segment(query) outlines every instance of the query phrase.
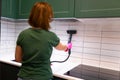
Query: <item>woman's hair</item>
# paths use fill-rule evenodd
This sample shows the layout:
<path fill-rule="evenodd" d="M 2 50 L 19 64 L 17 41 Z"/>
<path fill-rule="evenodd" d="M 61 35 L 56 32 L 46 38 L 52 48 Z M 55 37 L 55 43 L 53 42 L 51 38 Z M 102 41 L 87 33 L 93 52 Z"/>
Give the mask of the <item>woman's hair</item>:
<path fill-rule="evenodd" d="M 52 21 L 53 15 L 52 7 L 46 2 L 36 2 L 32 8 L 29 18 L 28 22 L 32 27 L 39 28 L 46 30 L 49 30 L 50 29 L 50 25 L 49 22 Z"/>

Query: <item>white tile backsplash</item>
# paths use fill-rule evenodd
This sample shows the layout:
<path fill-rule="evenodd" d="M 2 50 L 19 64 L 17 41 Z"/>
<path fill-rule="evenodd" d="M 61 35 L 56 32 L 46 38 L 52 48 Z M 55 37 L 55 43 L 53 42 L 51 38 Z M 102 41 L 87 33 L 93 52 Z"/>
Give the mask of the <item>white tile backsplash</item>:
<path fill-rule="evenodd" d="M 114 44 L 118 45 L 116 44 L 120 44 L 120 38 L 102 38 L 102 43 Z"/>
<path fill-rule="evenodd" d="M 72 50 L 71 57 L 79 58 L 81 59 L 80 63 L 92 66 L 104 68 L 115 70 L 119 70 L 120 72 L 120 19 L 118 18 L 98 18 L 94 19 L 90 18 L 92 19 L 78 19 L 81 20 L 76 22 L 54 21 L 51 23 L 51 27 L 50 31 L 52 31 L 56 33 L 60 38 L 62 43 L 63 43 L 67 44 L 69 36 L 69 34 L 67 34 L 66 30 L 70 29 L 74 29 L 77 30 L 77 34 L 74 34 L 72 38 L 73 47 Z M 15 22 L 11 21 L 7 20 L 9 21 L 1 21 L 1 47 L 0 54 L 7 54 L 11 52 L 12 55 L 14 55 L 15 46 L 16 42 L 16 39 L 19 33 L 23 30 L 29 27 L 30 27 L 27 22 Z M 67 55 L 65 52 L 65 54 L 62 52 L 55 51 L 53 52 L 59 55 Z"/>
<path fill-rule="evenodd" d="M 85 59 L 98 60 L 99 62 L 100 58 L 100 55 L 94 54 L 88 54 L 84 53 L 83 56 L 84 60 Z"/>
<path fill-rule="evenodd" d="M 120 31 L 120 26 L 119 28 L 120 24 L 119 25 L 115 25 L 115 22 L 114 25 L 110 24 L 104 25 L 102 27 L 102 31 L 107 32 L 105 31 L 109 32 L 114 31 L 118 31 L 116 32 Z M 112 23 L 113 23 L 113 22 L 112 21 Z"/>
<path fill-rule="evenodd" d="M 116 57 L 120 58 L 120 51 L 112 50 L 101 50 L 101 55 L 106 56 Z"/>
<path fill-rule="evenodd" d="M 83 52 L 83 48 L 81 47 L 74 47 L 73 45 L 72 51 L 71 49 L 72 53 L 77 52 Z"/>
<path fill-rule="evenodd" d="M 92 23 L 88 23 L 90 24 L 85 24 L 85 31 L 97 31 L 97 32 L 101 31 L 101 26 L 98 24 Z"/>
<path fill-rule="evenodd" d="M 96 67 L 100 67 L 100 61 L 96 60 L 89 59 L 83 58 L 81 62 L 83 64 Z"/>
<path fill-rule="evenodd" d="M 114 63 L 110 62 L 112 63 L 108 62 L 102 61 L 100 63 L 100 67 L 107 69 L 116 70 L 116 71 L 120 71 L 120 65 L 118 63 Z"/>
<path fill-rule="evenodd" d="M 101 42 L 101 38 L 99 37 L 86 37 L 85 35 L 84 40 L 86 42 L 95 42 L 98 43 L 96 42 L 100 43 Z"/>
<path fill-rule="evenodd" d="M 101 45 L 100 43 L 87 42 L 84 42 L 84 48 L 91 48 L 100 49 Z"/>
<path fill-rule="evenodd" d="M 83 53 L 79 51 L 80 52 L 74 52 L 76 51 L 73 52 L 72 50 L 71 56 L 79 59 L 82 59 L 83 55 Z"/>
<path fill-rule="evenodd" d="M 101 61 L 105 62 L 109 62 L 119 64 L 120 62 L 120 58 L 118 57 L 106 56 L 103 55 L 100 57 Z"/>
<path fill-rule="evenodd" d="M 101 32 L 100 31 L 96 32 L 98 31 L 85 31 L 85 34 L 84 32 L 85 37 L 101 37 Z"/>
<path fill-rule="evenodd" d="M 101 48 L 103 49 L 116 51 L 120 51 L 120 45 L 118 44 L 119 45 L 113 44 L 102 44 Z"/>
<path fill-rule="evenodd" d="M 88 48 L 84 48 L 84 51 L 82 52 L 89 54 L 95 54 L 99 55 L 100 53 L 100 49 Z"/>
<path fill-rule="evenodd" d="M 120 31 L 117 32 L 113 31 L 109 32 L 105 31 L 107 32 L 102 32 L 102 37 L 105 38 L 120 38 Z"/>

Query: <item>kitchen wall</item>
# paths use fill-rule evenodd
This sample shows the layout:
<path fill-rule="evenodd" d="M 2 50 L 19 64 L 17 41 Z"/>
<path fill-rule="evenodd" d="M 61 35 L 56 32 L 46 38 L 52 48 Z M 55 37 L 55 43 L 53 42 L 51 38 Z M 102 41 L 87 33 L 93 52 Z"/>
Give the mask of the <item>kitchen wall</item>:
<path fill-rule="evenodd" d="M 93 18 L 87 19 L 77 19 L 80 21 L 60 21 L 62 20 L 53 21 L 51 24 L 51 28 L 50 30 L 54 32 L 60 37 L 61 41 L 62 42 L 66 44 L 69 36 L 70 35 L 66 33 L 66 30 L 71 29 L 75 29 L 77 30 L 77 34 L 74 34 L 72 40 L 73 45 L 71 57 L 77 58 L 81 59 L 80 63 L 93 66 L 120 71 L 120 18 L 98 18 L 100 19 L 95 18 L 91 19 Z M 14 56 L 15 44 L 16 38 L 20 32 L 24 29 L 29 27 L 29 26 L 26 21 L 15 21 L 11 19 L 2 19 L 1 24 L 1 41 L 0 50 L 0 54 L 5 55 L 7 54 L 7 56 L 12 55 Z M 64 52 L 59 52 L 55 50 L 54 52 L 55 54 L 64 55 Z"/>

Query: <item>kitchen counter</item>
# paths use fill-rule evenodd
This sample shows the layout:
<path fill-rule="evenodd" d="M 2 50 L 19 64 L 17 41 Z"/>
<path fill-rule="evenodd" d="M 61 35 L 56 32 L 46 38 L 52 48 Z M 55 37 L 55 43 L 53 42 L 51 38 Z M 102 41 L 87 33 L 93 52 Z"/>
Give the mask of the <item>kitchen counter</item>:
<path fill-rule="evenodd" d="M 84 79 L 80 79 L 75 77 L 64 75 L 66 73 L 75 67 L 79 65 L 80 65 L 80 61 L 81 61 L 79 58 L 71 57 L 65 62 L 63 63 L 52 63 L 51 66 L 53 73 L 54 76 L 62 78 L 69 80 L 82 80 Z M 21 63 L 19 63 L 12 60 L 14 60 L 14 56 L 12 55 L 7 55 L 9 54 L 5 55 L 4 53 L 4 56 L 0 54 L 0 62 L 2 62 L 12 65 L 19 67 L 21 66 Z M 51 61 L 55 61 L 58 60 L 56 61 L 60 60 L 64 60 L 67 56 L 68 55 L 63 55 L 53 54 L 51 58 Z"/>

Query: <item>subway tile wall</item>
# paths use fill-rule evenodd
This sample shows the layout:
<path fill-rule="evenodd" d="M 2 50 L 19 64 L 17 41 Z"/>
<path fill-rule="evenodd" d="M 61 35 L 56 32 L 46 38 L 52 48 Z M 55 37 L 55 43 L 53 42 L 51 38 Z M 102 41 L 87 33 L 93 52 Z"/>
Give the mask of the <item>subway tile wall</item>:
<path fill-rule="evenodd" d="M 101 18 L 97 19 L 97 18 L 95 19 L 77 19 L 80 21 L 53 21 L 51 24 L 51 28 L 50 30 L 56 33 L 60 38 L 62 43 L 68 44 L 67 43 L 69 35 L 70 34 L 67 34 L 66 30 L 70 29 L 74 29 L 77 30 L 77 34 L 73 34 L 72 41 L 73 45 L 71 57 L 77 58 L 81 59 L 80 63 L 87 65 L 109 69 L 120 71 L 120 18 Z M 1 25 L 1 46 L 0 54 L 6 55 L 6 54 L 10 55 L 14 55 L 15 47 L 15 42 L 19 33 L 26 28 L 30 27 L 26 21 L 18 21 L 2 20 Z M 55 50 L 54 49 L 54 53 L 62 55 L 64 55 L 64 52 L 59 52 Z"/>
<path fill-rule="evenodd" d="M 0 45 L 0 54 L 3 54 L 1 55 L 0 56 L 1 59 L 3 57 L 1 56 L 6 56 L 6 60 L 8 55 L 9 58 L 9 55 L 14 55 L 15 41 L 15 36 L 16 38 L 15 31 L 15 23 L 7 20 L 1 20 L 1 38 L 0 42 L 1 40 Z"/>

